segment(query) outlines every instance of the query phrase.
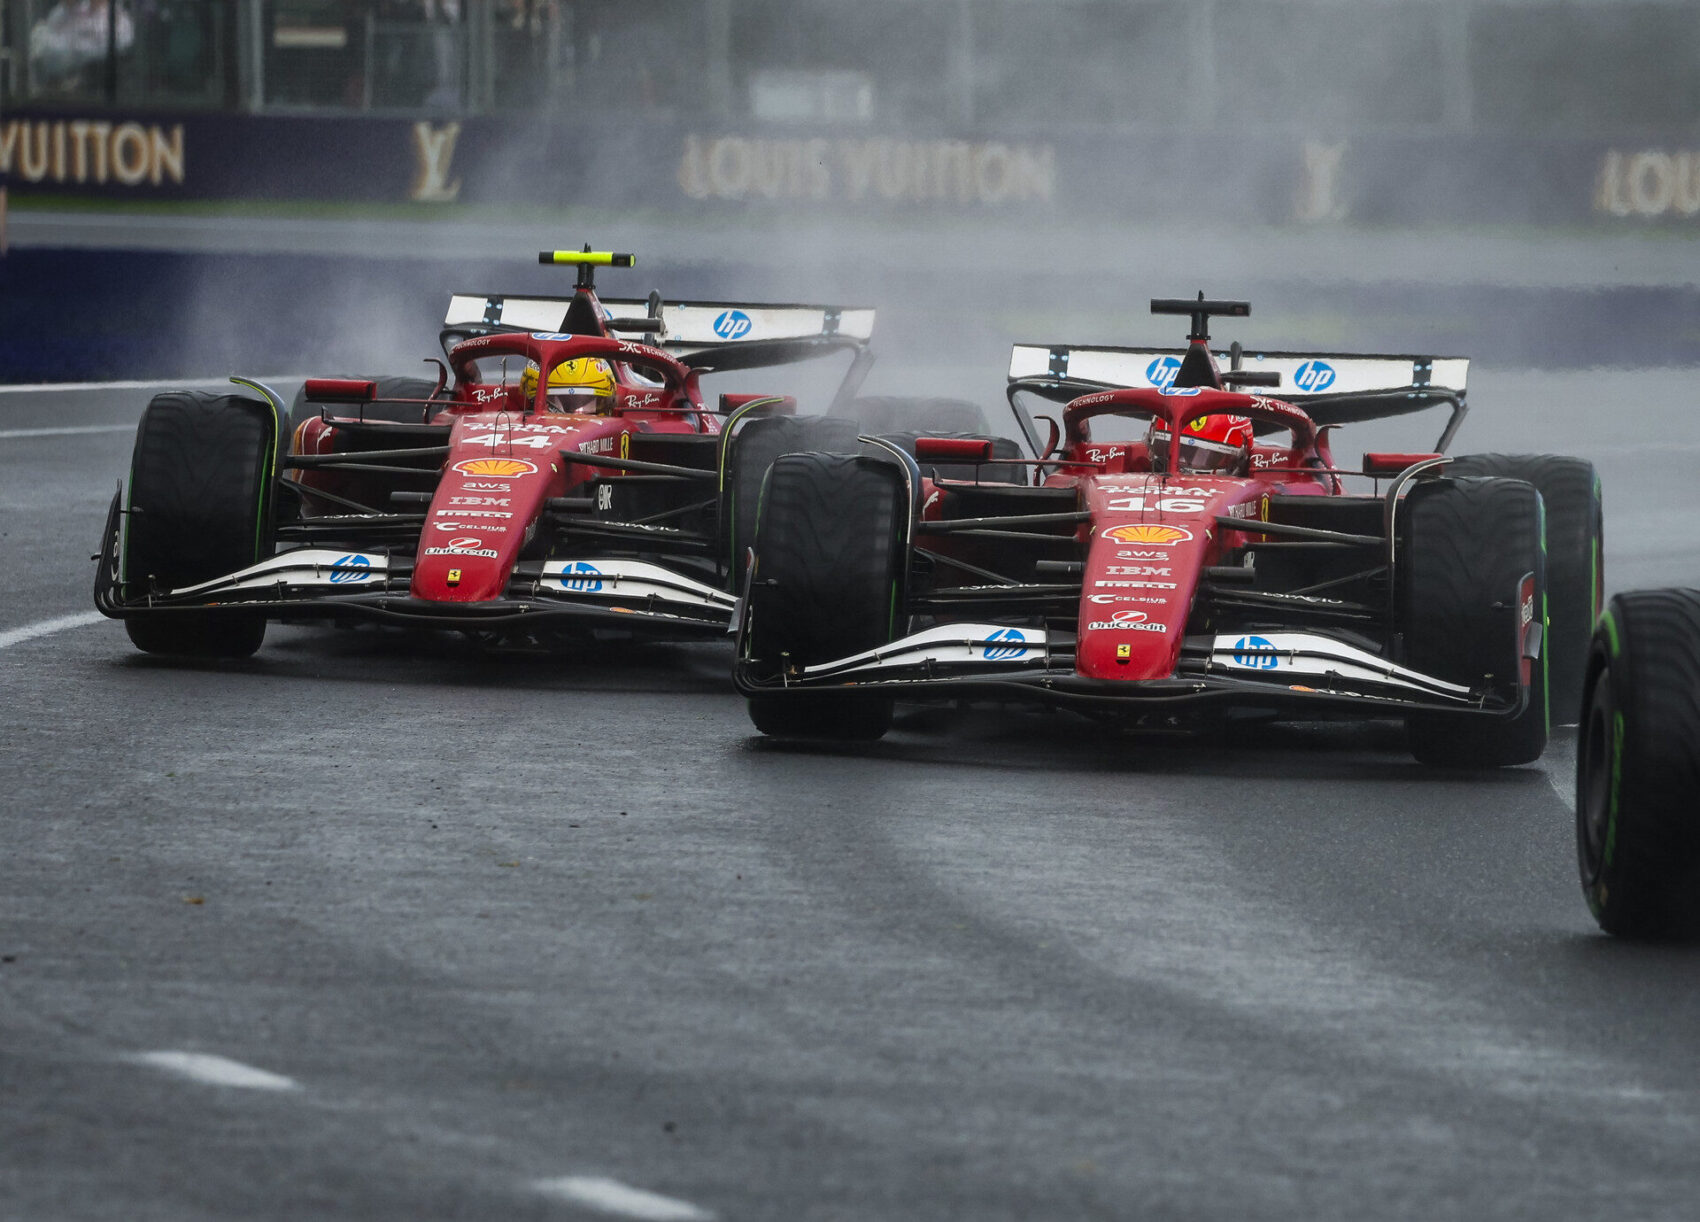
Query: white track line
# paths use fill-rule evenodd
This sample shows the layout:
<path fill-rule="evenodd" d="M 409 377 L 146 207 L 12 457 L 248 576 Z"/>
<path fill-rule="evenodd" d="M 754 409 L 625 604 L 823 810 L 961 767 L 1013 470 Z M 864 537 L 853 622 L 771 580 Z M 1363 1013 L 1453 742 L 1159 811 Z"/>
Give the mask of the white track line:
<path fill-rule="evenodd" d="M 0 650 L 35 639 L 70 629 L 102 622 L 106 617 L 96 612 L 87 612 L 64 616 L 0 632 Z"/>
<path fill-rule="evenodd" d="M 118 432 L 133 432 L 136 426 L 133 422 L 126 424 L 52 427 L 22 429 L 0 430 L 0 439 L 34 437 L 61 436 Z"/>
<path fill-rule="evenodd" d="M 655 1222 L 705 1222 L 716 1217 L 713 1213 L 688 1202 L 632 1187 L 606 1177 L 586 1176 L 568 1176 L 535 1181 L 532 1185 L 534 1191 L 561 1201 L 589 1208 L 603 1213 Z"/>
<path fill-rule="evenodd" d="M 138 1054 L 131 1058 L 136 1063 L 171 1072 L 207 1085 L 278 1091 L 300 1090 L 300 1086 L 292 1079 L 216 1055 L 166 1050 Z"/>

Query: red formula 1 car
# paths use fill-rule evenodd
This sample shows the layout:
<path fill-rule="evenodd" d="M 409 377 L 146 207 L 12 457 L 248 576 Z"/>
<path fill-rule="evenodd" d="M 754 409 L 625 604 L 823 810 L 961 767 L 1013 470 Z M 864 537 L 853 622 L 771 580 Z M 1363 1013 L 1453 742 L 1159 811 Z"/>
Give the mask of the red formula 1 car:
<path fill-rule="evenodd" d="M 545 251 L 541 261 L 579 266 L 579 284 L 570 299 L 476 297 L 477 319 L 464 318 L 472 298 L 456 298 L 437 380 L 382 398 L 379 379 L 310 378 L 291 413 L 266 386 L 236 378 L 250 395 L 169 392 L 155 397 L 141 419 L 129 481 L 114 499 L 99 558 L 95 600 L 147 652 L 242 657 L 259 648 L 269 619 L 369 620 L 531 641 L 605 627 L 675 637 L 726 635 L 750 538 L 760 480 L 779 453 L 855 443 L 853 421 L 796 417 L 794 399 L 768 395 L 723 395 L 711 410 L 699 383 L 704 373 L 777 364 L 835 352 L 853 356 L 840 400 L 860 377 L 873 322 L 871 309 L 722 303 L 615 303 L 637 313 L 621 318 L 597 299 L 593 267 L 632 265 L 631 255 Z"/>
<path fill-rule="evenodd" d="M 1538 758 L 1548 737 L 1548 663 L 1579 679 L 1598 594 L 1599 489 L 1589 464 L 1550 456 L 1447 459 L 1443 452 L 1464 416 L 1466 360 L 1232 352 L 1232 368 L 1223 373 L 1206 334 L 1210 315 L 1247 315 L 1246 303 L 1202 301 L 1153 301 L 1154 313 L 1191 315 L 1189 346 L 1178 350 L 1017 347 L 1009 392 L 1038 460 L 996 461 L 985 442 L 921 438 L 904 453 L 869 440 L 858 453 L 786 455 L 771 469 L 741 621 L 735 678 L 758 728 L 769 734 L 876 737 L 889 725 L 893 700 L 944 696 L 1044 702 L 1154 730 L 1187 728 L 1226 708 L 1250 707 L 1301 720 L 1339 716 L 1404 718 L 1414 754 L 1435 764 L 1504 765 Z M 1362 472 L 1339 469 L 1327 443 L 1329 427 L 1440 405 L 1452 413 L 1435 453 L 1366 455 Z M 1031 396 L 1067 405 L 1044 442 L 1022 404 Z M 1276 398 L 1235 389 L 1274 386 L 1284 379 L 1299 392 Z"/>

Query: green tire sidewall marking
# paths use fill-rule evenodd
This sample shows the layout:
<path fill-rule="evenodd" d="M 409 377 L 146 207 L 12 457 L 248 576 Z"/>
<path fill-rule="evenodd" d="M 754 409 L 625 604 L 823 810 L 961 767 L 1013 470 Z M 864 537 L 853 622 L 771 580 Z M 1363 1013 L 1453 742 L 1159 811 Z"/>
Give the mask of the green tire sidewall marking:
<path fill-rule="evenodd" d="M 254 534 L 253 559 L 256 563 L 261 559 L 268 516 L 267 505 L 272 489 L 271 485 L 276 466 L 279 436 L 281 428 L 278 405 L 267 396 L 267 408 L 270 425 L 268 442 L 264 448 L 265 457 L 261 467 L 256 506 L 256 521 Z"/>
<path fill-rule="evenodd" d="M 1609 608 L 1602 613 L 1597 627 L 1605 629 L 1610 657 L 1615 660 L 1620 656 L 1621 648 L 1619 630 L 1612 612 Z"/>
<path fill-rule="evenodd" d="M 1612 729 L 1612 744 L 1608 796 L 1608 824 L 1603 853 L 1603 868 L 1609 868 L 1613 863 L 1618 820 L 1620 792 L 1622 775 L 1622 756 L 1625 734 L 1624 718 L 1621 711 L 1614 710 Z"/>

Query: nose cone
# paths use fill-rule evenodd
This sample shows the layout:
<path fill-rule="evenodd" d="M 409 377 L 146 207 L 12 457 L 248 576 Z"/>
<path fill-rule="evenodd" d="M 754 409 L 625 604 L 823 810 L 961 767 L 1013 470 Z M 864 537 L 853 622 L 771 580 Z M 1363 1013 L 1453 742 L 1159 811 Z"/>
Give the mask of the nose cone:
<path fill-rule="evenodd" d="M 1214 516 L 1247 512 L 1239 506 L 1257 503 L 1262 489 L 1252 481 L 1188 475 L 1167 479 L 1152 474 L 1094 478 L 1085 491 L 1094 529 L 1089 545 L 1078 623 L 1077 672 L 1088 678 L 1131 680 L 1165 679 L 1173 675 L 1202 570 L 1222 551 Z"/>
<path fill-rule="evenodd" d="M 538 459 L 490 455 L 487 451 L 462 458 L 452 455 L 426 517 L 412 580 L 413 597 L 437 602 L 476 602 L 501 597 L 525 539 L 526 529 L 539 512 L 560 466 L 539 455 Z"/>

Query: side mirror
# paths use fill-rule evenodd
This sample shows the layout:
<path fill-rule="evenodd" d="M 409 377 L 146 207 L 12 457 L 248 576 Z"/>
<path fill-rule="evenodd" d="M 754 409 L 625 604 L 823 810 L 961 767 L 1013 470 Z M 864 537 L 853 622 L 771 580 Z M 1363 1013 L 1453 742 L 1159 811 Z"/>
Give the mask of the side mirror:
<path fill-rule="evenodd" d="M 782 415 L 796 415 L 797 402 L 794 396 L 784 395 L 740 394 L 721 394 L 718 401 L 717 414 L 728 417 L 748 407 L 763 414 Z"/>
<path fill-rule="evenodd" d="M 308 378 L 304 385 L 304 396 L 308 401 L 323 402 L 364 403 L 375 399 L 376 382 L 371 380 L 334 378 Z"/>
<path fill-rule="evenodd" d="M 918 462 L 984 463 L 992 458 L 994 442 L 990 439 L 977 438 L 923 437 L 915 439 L 915 456 Z"/>
<path fill-rule="evenodd" d="M 1388 477 L 1395 476 L 1415 465 L 1437 459 L 1442 458 L 1442 454 L 1436 452 L 1422 453 L 1388 453 L 1370 452 L 1363 455 L 1363 474 L 1378 477 Z"/>

